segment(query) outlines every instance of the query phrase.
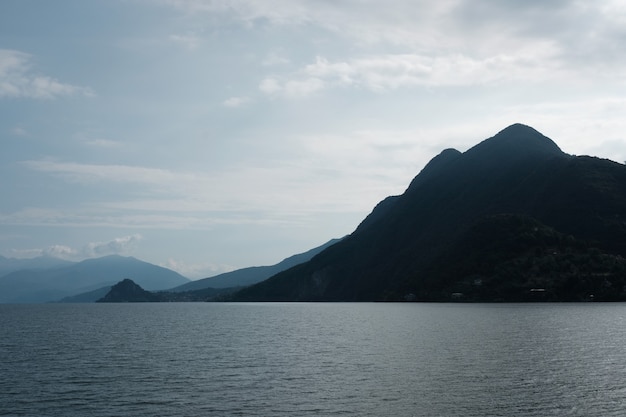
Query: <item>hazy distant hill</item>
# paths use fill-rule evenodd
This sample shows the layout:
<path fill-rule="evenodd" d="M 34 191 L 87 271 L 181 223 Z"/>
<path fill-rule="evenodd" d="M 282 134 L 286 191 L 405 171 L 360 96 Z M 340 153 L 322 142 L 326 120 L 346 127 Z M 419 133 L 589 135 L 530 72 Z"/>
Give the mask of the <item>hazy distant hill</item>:
<path fill-rule="evenodd" d="M 447 149 L 428 163 L 402 195 L 388 198 L 381 202 L 351 235 L 325 250 L 309 261 L 282 272 L 265 281 L 238 292 L 233 300 L 415 300 L 442 301 L 456 299 L 493 301 L 538 299 L 565 300 L 626 300 L 626 166 L 608 160 L 566 154 L 551 140 L 530 127 L 516 123 L 465 152 Z"/>
<path fill-rule="evenodd" d="M 33 258 L 24 259 L 12 258 L 7 258 L 0 255 L 0 277 L 12 272 L 29 269 L 29 270 L 36 269 L 43 269 L 73 265 L 74 262 L 67 261 L 56 258 L 44 256 Z"/>
<path fill-rule="evenodd" d="M 148 290 L 161 290 L 189 282 L 187 278 L 171 270 L 147 263 L 131 257 L 123 257 L 114 255 L 95 259 L 89 259 L 72 265 L 47 269 L 15 271 L 0 278 L 0 303 L 46 302 L 59 300 L 66 297 L 110 286 L 125 278 L 130 278 Z"/>
<path fill-rule="evenodd" d="M 249 267 L 207 278 L 189 282 L 180 286 L 168 290 L 168 291 L 179 292 L 197 290 L 207 288 L 224 288 L 248 286 L 262 281 L 278 273 L 301 263 L 308 261 L 323 250 L 340 241 L 340 239 L 333 239 L 328 242 L 320 246 L 303 253 L 297 254 L 289 257 L 277 264 L 270 266 Z"/>

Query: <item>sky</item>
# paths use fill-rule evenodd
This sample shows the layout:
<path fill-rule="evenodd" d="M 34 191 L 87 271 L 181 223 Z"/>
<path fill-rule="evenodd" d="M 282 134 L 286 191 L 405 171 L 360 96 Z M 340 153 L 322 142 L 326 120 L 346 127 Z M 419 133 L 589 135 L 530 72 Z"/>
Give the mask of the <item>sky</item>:
<path fill-rule="evenodd" d="M 0 256 L 22 258 L 49 255 L 75 261 L 112 254 L 134 257 L 176 270 L 193 280 L 252 265 L 269 265 L 352 232 L 382 198 L 402 193 L 427 162 L 447 147 L 464 151 L 513 123 L 527 123 L 555 141 L 568 154 L 601 156 L 624 164 L 626 153 L 626 5 L 622 0 L 573 1 L 563 0 L 153 0 L 1 0 L 0 13 Z"/>

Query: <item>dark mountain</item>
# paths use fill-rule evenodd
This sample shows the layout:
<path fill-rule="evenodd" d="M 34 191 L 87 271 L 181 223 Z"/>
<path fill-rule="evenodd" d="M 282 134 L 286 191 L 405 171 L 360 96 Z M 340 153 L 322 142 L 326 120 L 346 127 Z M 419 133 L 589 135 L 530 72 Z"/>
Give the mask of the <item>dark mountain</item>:
<path fill-rule="evenodd" d="M 102 298 L 96 301 L 99 302 L 151 302 L 160 301 L 158 295 L 145 290 L 130 279 L 125 279 L 111 287 L 110 291 Z"/>
<path fill-rule="evenodd" d="M 467 301 L 582 301 L 594 300 L 611 301 L 626 300 L 626 261 L 621 255 L 600 250 L 594 244 L 559 232 L 526 215 L 516 214 L 500 214 L 480 219 L 434 262 L 428 271 L 436 280 L 426 281 L 429 293 L 421 296 L 426 299 L 443 300 L 455 293 L 455 298 Z"/>
<path fill-rule="evenodd" d="M 15 258 L 8 258 L 0 256 L 0 277 L 12 272 L 23 270 L 46 269 L 58 267 L 67 266 L 74 264 L 73 262 L 67 261 L 52 257 L 46 256 L 42 256 L 34 258 L 21 259 Z"/>
<path fill-rule="evenodd" d="M 188 279 L 171 270 L 150 264 L 131 257 L 124 257 L 115 255 L 94 259 L 89 259 L 69 266 L 38 270 L 23 270 L 10 273 L 0 278 L 0 303 L 47 302 L 113 285 L 120 280 L 126 278 L 131 278 L 148 290 L 157 290 L 169 288 L 189 281 Z"/>
<path fill-rule="evenodd" d="M 258 283 L 280 272 L 307 261 L 312 258 L 323 250 L 341 240 L 339 239 L 333 239 L 328 242 L 320 246 L 303 253 L 297 254 L 289 257 L 277 264 L 270 266 L 261 266 L 244 268 L 212 277 L 189 282 L 177 287 L 167 290 L 173 292 L 179 292 L 190 291 L 208 288 L 220 288 L 243 287 Z"/>
<path fill-rule="evenodd" d="M 280 273 L 265 281 L 236 293 L 233 300 L 296 300 L 361 301 L 409 299 L 439 301 L 461 298 L 472 300 L 524 300 L 541 293 L 548 300 L 583 300 L 593 295 L 597 299 L 622 299 L 625 280 L 626 232 L 626 166 L 611 161 L 585 156 L 576 157 L 563 153 L 553 141 L 528 126 L 515 124 L 463 153 L 449 149 L 434 158 L 415 178 L 402 196 L 390 197 L 380 203 L 352 234 L 307 262 Z"/>

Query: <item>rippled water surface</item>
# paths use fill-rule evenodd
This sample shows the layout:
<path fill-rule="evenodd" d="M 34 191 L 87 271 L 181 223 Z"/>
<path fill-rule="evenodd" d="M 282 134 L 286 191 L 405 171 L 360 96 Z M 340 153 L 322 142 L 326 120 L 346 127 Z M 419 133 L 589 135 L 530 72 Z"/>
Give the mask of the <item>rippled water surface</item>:
<path fill-rule="evenodd" d="M 167 303 L 161 304 L 98 304 L 0 305 L 0 415 L 57 416 L 234 416 L 448 416 L 626 416 L 626 304 L 350 304 L 300 303 L 233 304 L 223 303 Z"/>

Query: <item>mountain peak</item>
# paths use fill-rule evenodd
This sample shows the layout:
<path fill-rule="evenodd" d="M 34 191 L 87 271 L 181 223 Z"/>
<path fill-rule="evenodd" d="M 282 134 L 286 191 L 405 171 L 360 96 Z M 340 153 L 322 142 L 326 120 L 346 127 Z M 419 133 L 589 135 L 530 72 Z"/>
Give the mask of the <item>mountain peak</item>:
<path fill-rule="evenodd" d="M 492 137 L 487 139 L 470 149 L 467 153 L 471 154 L 475 152 L 487 152 L 496 156 L 500 156 L 505 154 L 514 155 L 517 157 L 528 156 L 545 156 L 549 157 L 560 156 L 564 156 L 565 154 L 556 143 L 533 128 L 524 124 L 516 123 L 505 128 Z"/>
<path fill-rule="evenodd" d="M 467 151 L 464 155 L 478 163 L 483 163 L 487 160 L 497 163 L 509 164 L 514 161 L 519 161 L 531 158 L 535 161 L 567 156 L 556 143 L 533 128 L 520 123 L 516 123 L 502 130 L 492 137 L 481 142 L 477 145 Z"/>
<path fill-rule="evenodd" d="M 542 134 L 530 126 L 520 123 L 515 123 L 501 130 L 498 134 L 531 134 L 544 136 Z"/>

